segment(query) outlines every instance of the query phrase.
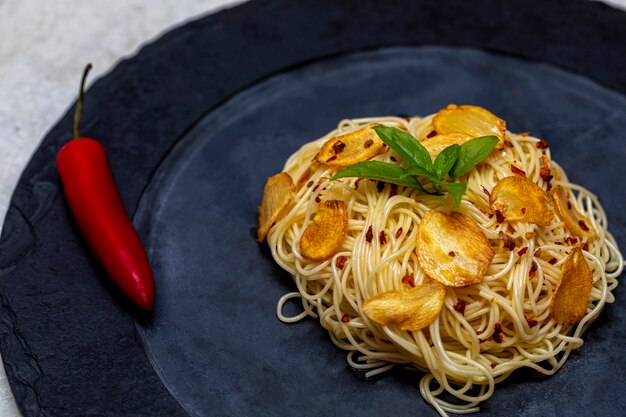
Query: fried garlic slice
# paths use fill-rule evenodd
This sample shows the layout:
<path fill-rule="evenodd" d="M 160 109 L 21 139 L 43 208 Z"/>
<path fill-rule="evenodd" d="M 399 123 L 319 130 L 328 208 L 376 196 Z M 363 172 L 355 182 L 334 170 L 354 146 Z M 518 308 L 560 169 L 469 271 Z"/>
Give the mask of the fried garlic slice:
<path fill-rule="evenodd" d="M 542 225 L 548 225 L 553 218 L 553 213 L 550 207 L 548 195 L 543 189 L 529 179 L 518 175 L 514 175 L 500 180 L 491 191 L 490 206 L 494 213 L 500 212 L 505 221 L 520 221 Z"/>
<path fill-rule="evenodd" d="M 337 200 L 329 200 L 321 203 L 314 217 L 302 235 L 300 245 L 301 255 L 305 258 L 312 261 L 323 261 L 329 258 L 339 250 L 347 234 L 348 222 L 348 215 L 346 205 L 343 201 Z"/>
<path fill-rule="evenodd" d="M 279 219 L 288 205 L 292 202 L 295 197 L 295 187 L 292 178 L 286 173 L 282 172 L 268 178 L 264 190 L 263 198 L 258 210 L 258 218 L 257 239 L 260 244 L 266 237 L 274 223 Z"/>
<path fill-rule="evenodd" d="M 460 145 L 469 140 L 473 137 L 463 133 L 449 133 L 447 134 L 440 134 L 433 137 L 425 140 L 421 142 L 423 146 L 427 149 L 433 162 L 439 153 L 449 146 L 456 144 Z"/>
<path fill-rule="evenodd" d="M 564 222 L 567 229 L 574 235 L 582 239 L 587 238 L 587 242 L 591 242 L 596 239 L 597 236 L 593 228 L 593 226 L 585 221 L 585 217 L 578 212 L 568 199 L 568 192 L 560 186 L 556 186 L 551 190 L 551 195 L 555 204 L 559 218 Z"/>
<path fill-rule="evenodd" d="M 551 313 L 554 319 L 559 323 L 570 324 L 574 324 L 578 322 L 585 316 L 593 281 L 592 272 L 589 267 L 580 248 L 576 246 L 570 253 L 561 268 L 561 279 L 556 288 L 552 297 L 551 304 Z"/>
<path fill-rule="evenodd" d="M 429 210 L 424 215 L 419 226 L 416 250 L 420 267 L 432 278 L 447 286 L 458 287 L 479 283 L 482 279 L 495 255 L 487 238 L 474 220 L 458 212 L 445 212 L 438 210 Z"/>
<path fill-rule="evenodd" d="M 363 303 L 363 312 L 372 320 L 383 325 L 398 325 L 402 330 L 417 331 L 430 325 L 439 315 L 444 303 L 445 293 L 445 287 L 435 281 L 428 279 L 424 283 L 407 290 L 395 290 L 382 293 L 368 299 Z"/>
<path fill-rule="evenodd" d="M 327 166 L 344 167 L 360 162 L 368 160 L 382 152 L 384 149 L 384 144 L 372 127 L 380 124 L 372 124 L 353 132 L 343 135 L 337 136 L 327 141 L 322 147 L 316 156 L 318 162 Z"/>
<path fill-rule="evenodd" d="M 459 106 L 452 104 L 437 113 L 433 119 L 432 123 L 435 130 L 438 134 L 459 133 L 463 133 L 473 138 L 478 137 L 492 135 L 497 136 L 500 141 L 497 147 L 501 148 L 505 137 L 506 129 L 506 122 L 482 107 L 470 105 L 463 105 Z"/>

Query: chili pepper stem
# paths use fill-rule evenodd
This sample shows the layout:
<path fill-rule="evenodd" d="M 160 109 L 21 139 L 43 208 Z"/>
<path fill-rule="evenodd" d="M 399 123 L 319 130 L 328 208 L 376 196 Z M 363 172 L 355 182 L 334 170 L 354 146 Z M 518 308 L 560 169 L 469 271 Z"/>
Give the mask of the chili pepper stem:
<path fill-rule="evenodd" d="M 74 118 L 73 133 L 73 138 L 76 139 L 80 137 L 80 130 L 79 130 L 82 111 L 83 100 L 84 96 L 84 88 L 86 79 L 89 72 L 92 68 L 92 64 L 88 63 L 84 68 L 81 80 L 77 101 Z"/>

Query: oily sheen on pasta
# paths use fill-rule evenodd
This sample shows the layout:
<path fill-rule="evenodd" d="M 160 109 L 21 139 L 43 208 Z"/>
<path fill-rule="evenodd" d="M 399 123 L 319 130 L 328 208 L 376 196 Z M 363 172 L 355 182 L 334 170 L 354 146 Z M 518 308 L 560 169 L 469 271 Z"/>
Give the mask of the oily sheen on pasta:
<path fill-rule="evenodd" d="M 292 275 L 298 291 L 286 294 L 278 301 L 277 316 L 287 324 L 309 317 L 319 320 L 335 345 L 347 351 L 348 364 L 372 377 L 399 365 L 420 371 L 416 376 L 422 397 L 441 414 L 478 412 L 480 403 L 489 399 L 497 385 L 519 368 L 531 368 L 547 376 L 556 372 L 566 361 L 571 351 L 583 345 L 582 333 L 599 315 L 605 304 L 614 302 L 613 292 L 624 261 L 609 230 L 606 215 L 594 193 L 568 181 L 567 175 L 551 157 L 548 143 L 525 133 L 515 134 L 504 130 L 504 121 L 491 123 L 478 107 L 468 106 L 467 121 L 480 131 L 465 130 L 463 117 L 447 120 L 450 107 L 425 118 L 375 117 L 341 121 L 335 130 L 303 146 L 288 159 L 282 171 L 292 179 L 282 196 L 273 213 L 263 213 L 273 224 L 263 224 L 274 260 Z M 431 139 L 437 154 L 450 143 L 458 143 L 481 134 L 480 129 L 489 128 L 500 141 L 487 158 L 458 179 L 468 184 L 458 208 L 451 195 L 430 195 L 416 188 L 356 177 L 329 180 L 347 164 L 334 162 L 346 146 L 337 136 L 357 143 L 359 138 L 349 134 L 370 126 L 397 127 L 426 145 Z M 430 211 L 446 222 L 445 215 L 467 223 L 480 235 L 480 244 L 466 244 L 468 252 L 480 245 L 480 267 L 474 268 L 471 279 L 454 282 L 454 277 L 429 276 L 420 263 L 419 233 L 422 220 Z M 376 143 L 376 152 L 354 151 L 350 154 L 366 154 L 368 160 L 407 165 L 392 148 Z M 283 314 L 283 305 L 290 299 L 301 299 L 303 311 L 292 318 Z M 570 300 L 569 286 L 590 287 L 587 299 Z M 450 243 L 434 227 L 427 243 L 437 248 L 438 241 Z M 324 256 L 303 256 L 302 244 L 309 245 L 318 245 L 305 250 Z M 463 264 L 460 255 L 447 247 L 445 253 Z M 440 398 L 444 391 L 457 398 L 451 402 Z M 428 272 L 437 276 L 440 264 L 435 262 Z M 527 190 L 516 199 L 516 189 Z M 397 304 L 410 299 L 410 306 Z M 480 127 L 472 118 L 482 118 Z M 333 241 L 324 244 L 324 236 Z"/>

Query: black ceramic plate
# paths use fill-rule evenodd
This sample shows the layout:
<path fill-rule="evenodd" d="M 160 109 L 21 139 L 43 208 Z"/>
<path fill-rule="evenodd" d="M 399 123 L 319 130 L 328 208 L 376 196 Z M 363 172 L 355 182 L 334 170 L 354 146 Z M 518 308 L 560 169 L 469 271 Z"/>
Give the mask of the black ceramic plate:
<path fill-rule="evenodd" d="M 192 23 L 158 40 L 94 85 L 87 94 L 84 133 L 103 141 L 123 196 L 149 252 L 158 286 L 155 313 L 142 316 L 125 304 L 90 257 L 69 216 L 54 168 L 54 155 L 71 134 L 69 113 L 49 134 L 27 168 L 14 195 L 0 243 L 2 301 L 0 345 L 12 388 L 25 416 L 135 416 L 436 415 L 420 398 L 416 376 L 400 373 L 366 382 L 346 366 L 345 357 L 313 320 L 286 326 L 274 317 L 277 297 L 293 289 L 289 276 L 275 266 L 266 248 L 251 237 L 263 184 L 298 147 L 333 128 L 341 118 L 374 115 L 431 113 L 451 102 L 481 104 L 507 120 L 512 131 L 530 131 L 551 141 L 554 157 L 571 173 L 571 179 L 596 191 L 606 207 L 614 233 L 623 248 L 626 243 L 623 176 L 624 149 L 622 128 L 626 123 L 626 65 L 621 59 L 626 38 L 626 17 L 600 4 L 538 2 L 524 11 L 511 1 L 506 9 L 494 2 L 463 3 L 393 2 L 385 6 L 357 1 L 326 6 L 320 2 L 254 2 Z M 554 377 L 542 379 L 524 373 L 499 386 L 480 414 L 486 416 L 508 414 L 532 416 L 584 414 L 618 416 L 626 409 L 623 351 L 626 308 L 620 303 L 610 305 L 585 336 L 587 342 Z"/>

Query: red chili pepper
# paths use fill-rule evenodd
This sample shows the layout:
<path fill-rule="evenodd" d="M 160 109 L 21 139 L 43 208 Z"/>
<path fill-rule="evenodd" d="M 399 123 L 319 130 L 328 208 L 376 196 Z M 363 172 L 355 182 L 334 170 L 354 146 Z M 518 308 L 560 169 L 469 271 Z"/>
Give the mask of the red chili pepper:
<path fill-rule="evenodd" d="M 152 309 L 154 298 L 154 281 L 147 255 L 134 227 L 126 212 L 121 198 L 117 189 L 102 145 L 94 139 L 80 137 L 79 128 L 85 79 L 92 65 L 88 63 L 83 73 L 76 109 L 74 123 L 74 139 L 63 146 L 57 155 L 57 166 L 63 186 L 66 199 L 74 217 L 92 252 L 116 285 L 129 300 L 142 309 Z"/>

